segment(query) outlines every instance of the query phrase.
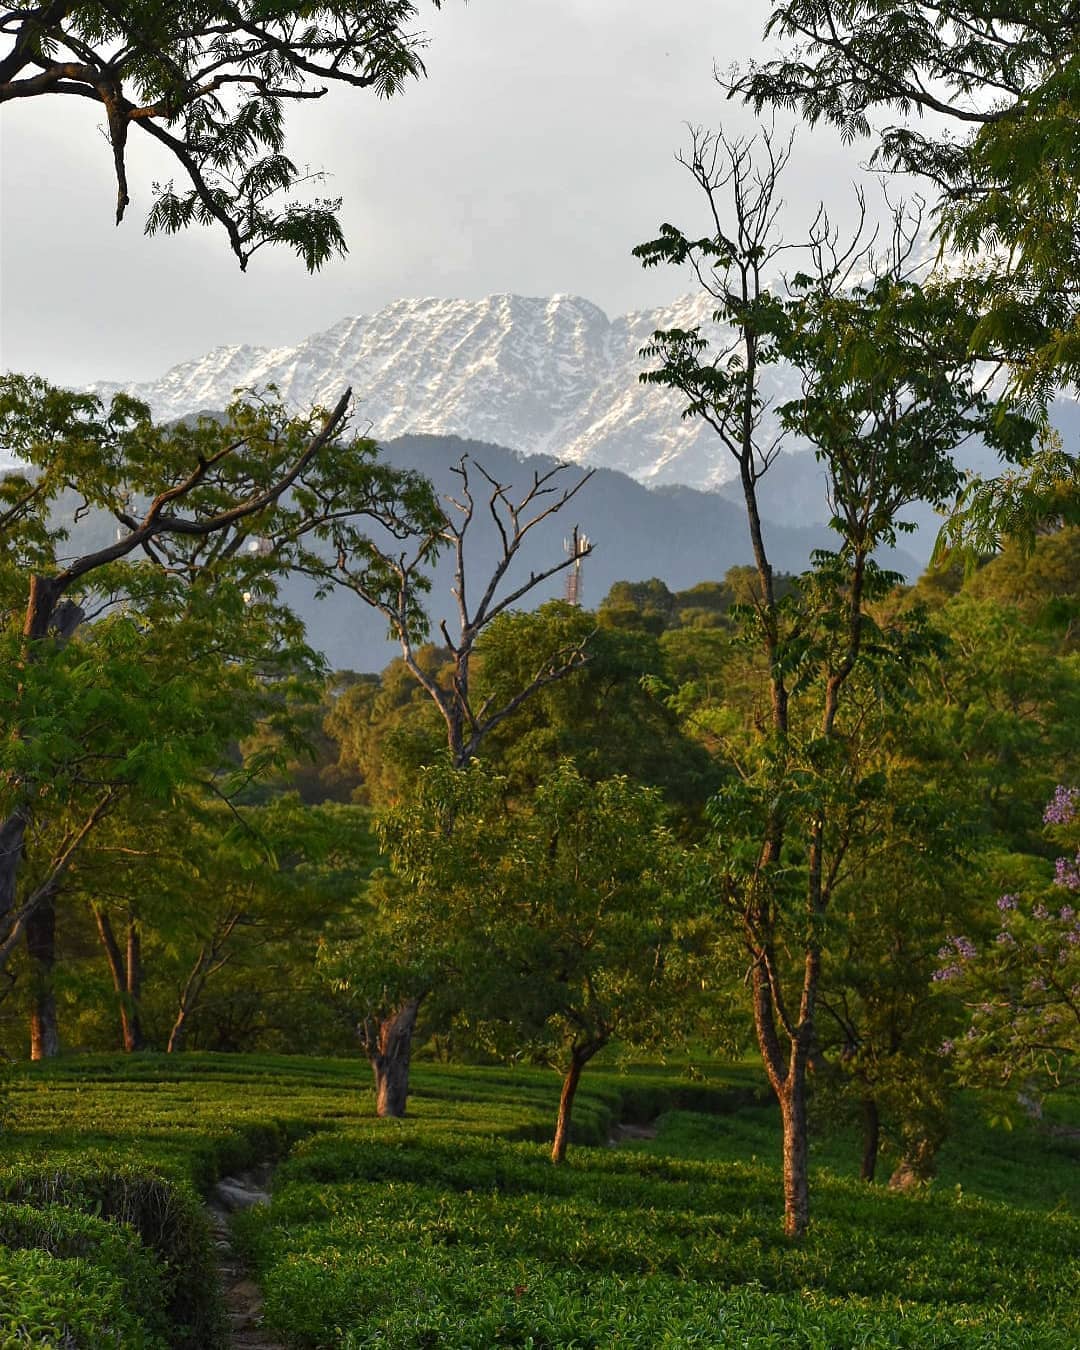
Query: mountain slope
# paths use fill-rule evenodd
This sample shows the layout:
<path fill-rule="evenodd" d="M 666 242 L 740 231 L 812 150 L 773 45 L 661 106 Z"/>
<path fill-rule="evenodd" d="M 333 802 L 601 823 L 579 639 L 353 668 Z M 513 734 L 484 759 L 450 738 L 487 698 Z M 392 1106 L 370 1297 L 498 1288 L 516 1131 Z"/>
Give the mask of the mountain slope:
<path fill-rule="evenodd" d="M 751 563 L 752 557 L 743 509 L 719 494 L 675 485 L 650 491 L 621 472 L 599 469 L 567 508 L 529 538 L 507 586 L 551 564 L 562 555 L 563 540 L 577 523 L 596 546 L 583 565 L 583 604 L 590 608 L 597 606 L 615 581 L 660 578 L 673 590 L 685 589 L 703 580 L 719 580 L 731 566 Z M 386 622 L 346 593 L 318 602 L 295 580 L 285 589 L 289 600 L 304 614 L 314 646 L 325 652 L 334 666 L 378 670 L 398 652 L 386 638 Z M 553 466 L 550 458 L 524 457 L 497 446 L 447 437 L 409 436 L 386 443 L 383 450 L 389 463 L 422 471 L 444 494 L 457 488 L 450 468 L 467 453 L 499 481 L 523 492 L 535 473 Z M 835 536 L 823 525 L 765 524 L 773 565 L 786 572 L 803 570 L 813 549 L 832 547 Z M 484 511 L 477 513 L 468 559 L 472 586 L 487 578 L 498 547 L 493 528 Z M 436 631 L 439 619 L 453 619 L 451 560 L 444 558 L 437 568 L 428 606 Z M 886 562 L 914 579 L 921 567 L 911 555 L 896 552 Z M 535 593 L 534 603 L 565 593 L 561 574 Z M 566 483 L 576 481 L 578 470 L 567 469 Z"/>
<path fill-rule="evenodd" d="M 158 418 L 167 419 L 225 406 L 235 388 L 275 384 L 291 404 L 333 404 L 345 386 L 352 385 L 357 401 L 357 424 L 381 441 L 407 434 L 455 435 L 623 471 L 649 485 L 675 483 L 708 488 L 732 476 L 726 454 L 704 424 L 681 419 L 681 399 L 665 390 L 638 382 L 645 365 L 638 352 L 658 327 L 711 327 L 711 302 L 704 296 L 686 298 L 665 309 L 630 314 L 611 320 L 589 301 L 568 295 L 541 299 L 498 294 L 476 302 L 430 299 L 397 301 L 375 315 L 348 318 L 290 348 L 223 347 L 176 367 L 152 383 L 94 386 L 102 395 L 123 388 L 148 402 Z"/>

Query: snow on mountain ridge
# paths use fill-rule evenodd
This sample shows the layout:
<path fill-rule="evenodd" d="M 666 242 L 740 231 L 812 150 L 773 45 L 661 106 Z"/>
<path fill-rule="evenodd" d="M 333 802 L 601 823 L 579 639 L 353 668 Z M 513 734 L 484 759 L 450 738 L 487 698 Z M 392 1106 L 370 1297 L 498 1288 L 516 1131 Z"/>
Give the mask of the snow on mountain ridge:
<path fill-rule="evenodd" d="M 590 301 L 576 296 L 527 297 L 500 293 L 478 301 L 426 298 L 396 300 L 374 315 L 348 317 L 290 347 L 224 346 L 172 368 L 156 381 L 126 384 L 100 383 L 92 387 L 103 397 L 122 389 L 146 401 L 161 420 L 225 406 L 235 390 L 275 384 L 292 406 L 333 405 L 345 384 L 354 387 L 358 425 L 383 440 L 411 433 L 460 436 L 621 470 L 643 482 L 713 487 L 731 476 L 725 453 L 706 426 L 681 419 L 681 399 L 668 391 L 638 383 L 645 365 L 638 353 L 658 327 L 712 325 L 708 296 L 685 297 L 662 309 L 636 312 L 611 319 Z"/>

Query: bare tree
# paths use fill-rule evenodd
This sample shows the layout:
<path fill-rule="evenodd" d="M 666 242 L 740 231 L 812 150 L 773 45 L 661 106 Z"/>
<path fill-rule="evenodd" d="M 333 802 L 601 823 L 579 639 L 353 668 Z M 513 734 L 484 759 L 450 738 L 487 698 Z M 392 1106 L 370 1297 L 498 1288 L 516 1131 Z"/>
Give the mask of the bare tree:
<path fill-rule="evenodd" d="M 385 562 L 397 585 L 379 594 L 370 588 L 366 571 L 357 570 L 343 552 L 337 558 L 337 578 L 342 584 L 385 615 L 399 641 L 405 665 L 436 706 L 445 722 L 448 748 L 454 767 L 463 767 L 474 756 L 484 736 L 545 685 L 565 677 L 587 659 L 584 643 L 553 651 L 528 681 L 501 705 L 490 697 L 476 708 L 471 693 L 471 666 L 477 643 L 486 627 L 552 577 L 575 565 L 591 552 L 592 545 L 575 530 L 570 548 L 559 561 L 521 579 L 511 577 L 511 570 L 528 536 L 570 502 L 593 474 L 589 470 L 566 488 L 559 483 L 568 466 L 560 464 L 535 476 L 525 492 L 515 501 L 508 485 L 498 483 L 483 467 L 464 455 L 453 470 L 460 482 L 459 494 L 447 498 L 439 539 L 452 553 L 454 575 L 452 590 L 457 612 L 456 631 L 443 620 L 438 628 L 453 668 L 448 684 L 441 684 L 418 663 L 416 651 L 419 594 L 428 586 L 424 569 L 433 551 L 427 538 L 411 555 L 386 553 Z M 486 508 L 498 534 L 499 552 L 487 578 L 477 587 L 479 598 L 473 603 L 467 571 L 468 537 L 478 511 L 472 472 L 485 484 Z"/>
<path fill-rule="evenodd" d="M 566 464 L 536 473 L 526 489 L 516 495 L 467 455 L 453 468 L 460 487 L 446 499 L 438 537 L 423 537 L 409 550 L 379 549 L 377 557 L 356 558 L 340 547 L 333 565 L 310 559 L 310 571 L 321 580 L 346 588 L 386 617 L 398 640 L 405 665 L 439 711 L 445 725 L 449 757 L 456 768 L 464 767 L 476 754 L 485 736 L 542 688 L 571 674 L 588 660 L 587 643 L 578 643 L 551 651 L 533 674 L 502 702 L 492 696 L 477 705 L 472 694 L 472 665 L 478 641 L 492 621 L 533 594 L 550 578 L 574 566 L 592 551 L 592 544 L 575 529 L 571 545 L 557 562 L 521 577 L 513 573 L 526 539 L 573 500 L 592 475 L 588 470 L 567 487 L 562 485 Z M 421 1005 L 431 989 L 419 986 L 387 1013 L 363 1018 L 358 1035 L 372 1065 L 379 1115 L 398 1116 L 405 1114 L 412 1039 Z M 430 586 L 429 568 L 439 547 L 447 549 L 452 557 L 456 625 L 440 622 L 440 635 L 450 657 L 450 675 L 445 683 L 426 671 L 417 656 L 417 645 L 429 632 L 422 602 Z M 482 509 L 493 522 L 498 543 L 495 561 L 474 590 L 469 573 L 469 539 Z"/>

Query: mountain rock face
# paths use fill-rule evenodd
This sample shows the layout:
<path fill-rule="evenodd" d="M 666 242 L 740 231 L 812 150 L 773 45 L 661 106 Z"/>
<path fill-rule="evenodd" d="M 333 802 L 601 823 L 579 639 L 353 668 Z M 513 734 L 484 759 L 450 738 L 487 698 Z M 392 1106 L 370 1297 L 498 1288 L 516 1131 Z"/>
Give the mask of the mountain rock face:
<path fill-rule="evenodd" d="M 640 384 L 638 376 L 648 365 L 638 354 L 657 328 L 700 326 L 714 332 L 709 296 L 686 297 L 665 309 L 633 313 L 611 320 L 590 301 L 564 294 L 545 299 L 496 294 L 479 301 L 425 299 L 396 301 L 375 315 L 348 318 L 290 348 L 223 347 L 173 368 L 159 379 L 145 384 L 98 384 L 95 390 L 104 396 L 122 388 L 147 402 L 160 420 L 226 406 L 234 390 L 275 384 L 290 404 L 334 404 L 347 384 L 355 390 L 357 423 L 380 441 L 416 434 L 472 438 L 535 454 L 619 470 L 648 485 L 675 484 L 709 488 L 733 476 L 729 458 L 707 425 L 681 418 L 682 399 L 665 389 Z"/>

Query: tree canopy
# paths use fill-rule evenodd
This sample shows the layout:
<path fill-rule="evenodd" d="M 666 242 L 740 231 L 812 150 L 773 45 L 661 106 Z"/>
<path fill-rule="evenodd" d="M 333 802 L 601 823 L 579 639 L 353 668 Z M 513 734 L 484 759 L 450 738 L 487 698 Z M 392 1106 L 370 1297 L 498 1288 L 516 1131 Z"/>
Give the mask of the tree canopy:
<path fill-rule="evenodd" d="M 992 276 L 986 318 L 979 336 L 984 346 L 1020 362 L 1044 392 L 1064 372 L 1071 381 L 1080 376 L 1080 310 L 1076 280 L 1080 243 L 1080 143 L 1075 132 L 1080 98 L 1080 10 L 1074 0 L 1009 0 L 991 6 L 972 0 L 785 0 L 774 5 L 766 32 L 795 44 L 783 57 L 750 68 L 734 86 L 758 109 L 769 105 L 798 110 L 808 123 L 833 123 L 847 139 L 876 136 L 875 164 L 930 179 L 941 193 L 939 221 L 946 240 L 976 259 L 980 277 Z M 879 130 L 874 114 L 880 111 L 899 120 Z"/>
<path fill-rule="evenodd" d="M 421 54 L 426 40 L 412 28 L 419 8 L 412 0 L 371 0 L 367 2 L 291 3 L 270 0 L 164 5 L 152 0 L 76 4 L 53 0 L 41 4 L 12 0 L 0 23 L 0 102 L 57 95 L 87 99 L 104 111 L 117 188 L 116 223 L 121 223 L 130 201 L 127 161 L 130 129 L 148 137 L 173 158 L 177 179 L 154 183 L 154 200 L 146 221 L 146 233 L 174 233 L 192 224 L 223 227 L 242 270 L 256 251 L 269 243 L 290 247 L 313 272 L 347 248 L 337 216 L 341 201 L 314 195 L 303 201 L 295 193 L 319 184 L 324 175 L 304 170 L 286 155 L 285 108 L 292 101 L 322 98 L 332 83 L 370 90 L 389 98 L 424 72 Z"/>

